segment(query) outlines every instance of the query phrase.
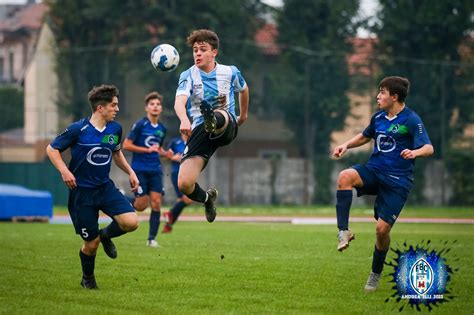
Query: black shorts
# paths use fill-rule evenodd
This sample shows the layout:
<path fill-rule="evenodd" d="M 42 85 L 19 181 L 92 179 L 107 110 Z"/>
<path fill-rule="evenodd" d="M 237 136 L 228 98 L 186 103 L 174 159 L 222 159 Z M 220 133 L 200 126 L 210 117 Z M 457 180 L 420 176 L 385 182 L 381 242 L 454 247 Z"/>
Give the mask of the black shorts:
<path fill-rule="evenodd" d="M 218 135 L 212 136 L 204 130 L 204 125 L 203 123 L 194 128 L 184 151 L 181 162 L 191 157 L 198 156 L 202 157 L 205 162 L 205 168 L 210 158 L 218 148 L 229 144 L 236 138 L 238 131 L 237 123 L 233 115 L 229 114 L 229 122 L 225 130 Z"/>

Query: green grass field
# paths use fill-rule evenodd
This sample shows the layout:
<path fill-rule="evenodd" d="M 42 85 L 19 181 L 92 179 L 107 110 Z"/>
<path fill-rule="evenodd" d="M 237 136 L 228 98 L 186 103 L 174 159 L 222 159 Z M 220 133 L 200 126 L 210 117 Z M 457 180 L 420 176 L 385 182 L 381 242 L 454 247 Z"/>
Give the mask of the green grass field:
<path fill-rule="evenodd" d="M 27 313 L 100 313 L 104 314 L 173 313 L 197 314 L 202 313 L 262 313 L 266 314 L 281 313 L 398 313 L 399 304 L 392 300 L 384 302 L 393 292 L 387 275 L 392 269 L 386 266 L 379 291 L 368 295 L 362 290 L 370 269 L 374 237 L 374 224 L 362 223 L 351 225 L 358 237 L 345 253 L 336 252 L 336 230 L 335 226 L 255 223 L 197 222 L 179 222 L 172 234 L 157 236 L 162 248 L 156 249 L 144 247 L 149 224 L 144 221 L 137 231 L 116 239 L 119 255 L 116 260 L 109 259 L 100 247 L 96 262 L 96 276 L 100 291 L 86 291 L 79 286 L 81 274 L 78 255 L 81 239 L 74 234 L 72 225 L 63 225 L 31 223 L 0 223 L 0 313 L 10 314 Z M 392 233 L 392 242 L 401 244 L 405 241 L 413 245 L 428 239 L 441 248 L 441 242 L 458 240 L 446 256 L 448 264 L 460 270 L 453 275 L 449 287 L 456 299 L 437 308 L 431 313 L 448 314 L 473 314 L 474 264 L 473 225 L 465 225 L 397 223 Z"/>

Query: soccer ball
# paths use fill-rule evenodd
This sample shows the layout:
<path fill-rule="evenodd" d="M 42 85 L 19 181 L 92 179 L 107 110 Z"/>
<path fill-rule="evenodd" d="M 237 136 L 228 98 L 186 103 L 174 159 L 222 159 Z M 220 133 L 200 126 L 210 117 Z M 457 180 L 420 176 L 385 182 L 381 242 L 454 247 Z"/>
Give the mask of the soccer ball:
<path fill-rule="evenodd" d="M 167 72 L 172 71 L 178 66 L 180 58 L 178 52 L 172 45 L 166 44 L 160 44 L 152 50 L 150 59 L 152 64 L 155 69 Z"/>

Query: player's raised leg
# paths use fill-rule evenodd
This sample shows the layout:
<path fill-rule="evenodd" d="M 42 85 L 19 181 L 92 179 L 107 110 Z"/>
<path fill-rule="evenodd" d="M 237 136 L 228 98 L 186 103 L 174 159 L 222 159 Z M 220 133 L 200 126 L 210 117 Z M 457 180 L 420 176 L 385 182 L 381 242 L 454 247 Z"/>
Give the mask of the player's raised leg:
<path fill-rule="evenodd" d="M 113 216 L 113 221 L 99 232 L 100 237 L 100 241 L 102 244 L 105 252 L 110 258 L 115 259 L 117 256 L 117 251 L 115 245 L 111 239 L 133 231 L 138 228 L 138 220 L 137 215 L 133 212 L 128 212 Z"/>
<path fill-rule="evenodd" d="M 355 239 L 355 235 L 349 228 L 349 215 L 352 202 L 353 193 L 352 191 L 353 187 L 362 186 L 362 181 L 358 173 L 355 169 L 347 169 L 340 172 L 337 183 L 336 202 L 337 225 L 339 230 L 338 235 L 338 245 L 337 247 L 338 251 L 342 251 L 349 247 L 349 242 Z"/>

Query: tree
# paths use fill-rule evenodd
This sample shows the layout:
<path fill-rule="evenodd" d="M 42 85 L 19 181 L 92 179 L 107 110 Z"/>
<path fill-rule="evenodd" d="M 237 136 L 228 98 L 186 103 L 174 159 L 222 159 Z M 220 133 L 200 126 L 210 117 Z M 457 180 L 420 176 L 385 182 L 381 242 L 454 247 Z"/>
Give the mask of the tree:
<path fill-rule="evenodd" d="M 158 76 L 150 64 L 149 58 L 151 50 L 156 44 L 166 42 L 173 44 L 181 54 L 182 63 L 188 65 L 191 58 L 190 48 L 185 47 L 185 38 L 191 30 L 198 28 L 210 28 L 217 31 L 223 44 L 222 55 L 226 63 L 235 63 L 240 65 L 249 66 L 249 61 L 256 58 L 245 58 L 255 53 L 255 48 L 251 45 L 246 44 L 246 39 L 252 38 L 259 21 L 258 15 L 265 7 L 257 0 L 247 0 L 243 1 L 229 0 L 224 2 L 201 0 L 192 1 L 176 0 L 161 1 L 153 0 L 121 1 L 119 6 L 114 0 L 86 0 L 82 1 L 68 0 L 59 1 L 47 0 L 50 10 L 49 19 L 59 45 L 57 70 L 63 84 L 60 104 L 62 108 L 76 119 L 89 113 L 89 109 L 84 105 L 85 95 L 92 86 L 100 83 L 113 81 L 119 87 L 124 85 L 131 72 L 140 73 L 139 77 L 145 84 L 157 86 L 167 99 L 173 99 L 179 70 L 184 70 L 184 65 L 179 66 L 177 71 L 165 76 Z"/>
<path fill-rule="evenodd" d="M 24 112 L 24 95 L 23 90 L 16 87 L 5 86 L 0 88 L 0 117 L 2 117 L 2 123 L 0 126 L 0 131 L 3 131 L 15 128 L 19 128 L 23 126 Z"/>
<path fill-rule="evenodd" d="M 460 49 L 462 45 L 472 45 L 472 38 L 470 33 L 473 29 L 473 14 L 474 2 L 467 0 L 437 1 L 421 0 L 417 1 L 407 0 L 380 0 L 381 8 L 378 15 L 379 22 L 374 26 L 373 30 L 378 39 L 377 52 L 380 58 L 381 76 L 398 75 L 408 77 L 412 84 L 411 91 L 406 103 L 415 109 L 423 119 L 435 148 L 435 154 L 439 157 L 443 157 L 451 138 L 457 136 L 468 122 L 466 118 L 473 117 L 473 101 L 467 90 L 474 83 L 469 75 L 460 76 L 459 74 L 473 73 L 472 57 L 469 65 L 460 57 Z M 450 121 L 457 110 L 460 118 L 451 129 Z"/>
<path fill-rule="evenodd" d="M 407 105 L 414 109 L 422 118 L 435 148 L 435 157 L 444 158 L 448 156 L 449 144 L 460 135 L 467 123 L 472 122 L 474 104 L 471 96 L 473 67 L 472 58 L 461 58 L 460 53 L 462 46 L 472 46 L 472 38 L 470 33 L 473 29 L 473 14 L 474 2 L 466 0 L 440 1 L 380 0 L 381 8 L 378 14 L 378 20 L 373 29 L 378 39 L 377 51 L 381 76 L 396 75 L 407 77 L 411 82 L 411 90 L 407 100 Z M 425 161 L 416 163 L 415 181 L 418 182 L 411 197 L 412 201 L 424 202 L 422 194 Z M 441 181 L 442 185 L 441 197 L 444 201 L 444 181 Z"/>
<path fill-rule="evenodd" d="M 283 52 L 279 78 L 275 83 L 276 103 L 283 112 L 287 124 L 296 134 L 295 140 L 306 157 L 314 161 L 316 183 L 324 183 L 316 188 L 316 202 L 329 202 L 332 198 L 326 183 L 330 180 L 331 169 L 329 159 L 330 134 L 335 130 L 341 129 L 344 125 L 344 121 L 351 108 L 346 94 L 350 84 L 346 60 L 346 55 L 351 52 L 352 47 L 348 40 L 354 36 L 356 28 L 354 22 L 360 2 L 356 0 L 332 1 L 319 0 L 310 1 L 286 0 L 278 18 L 279 42 Z"/>

